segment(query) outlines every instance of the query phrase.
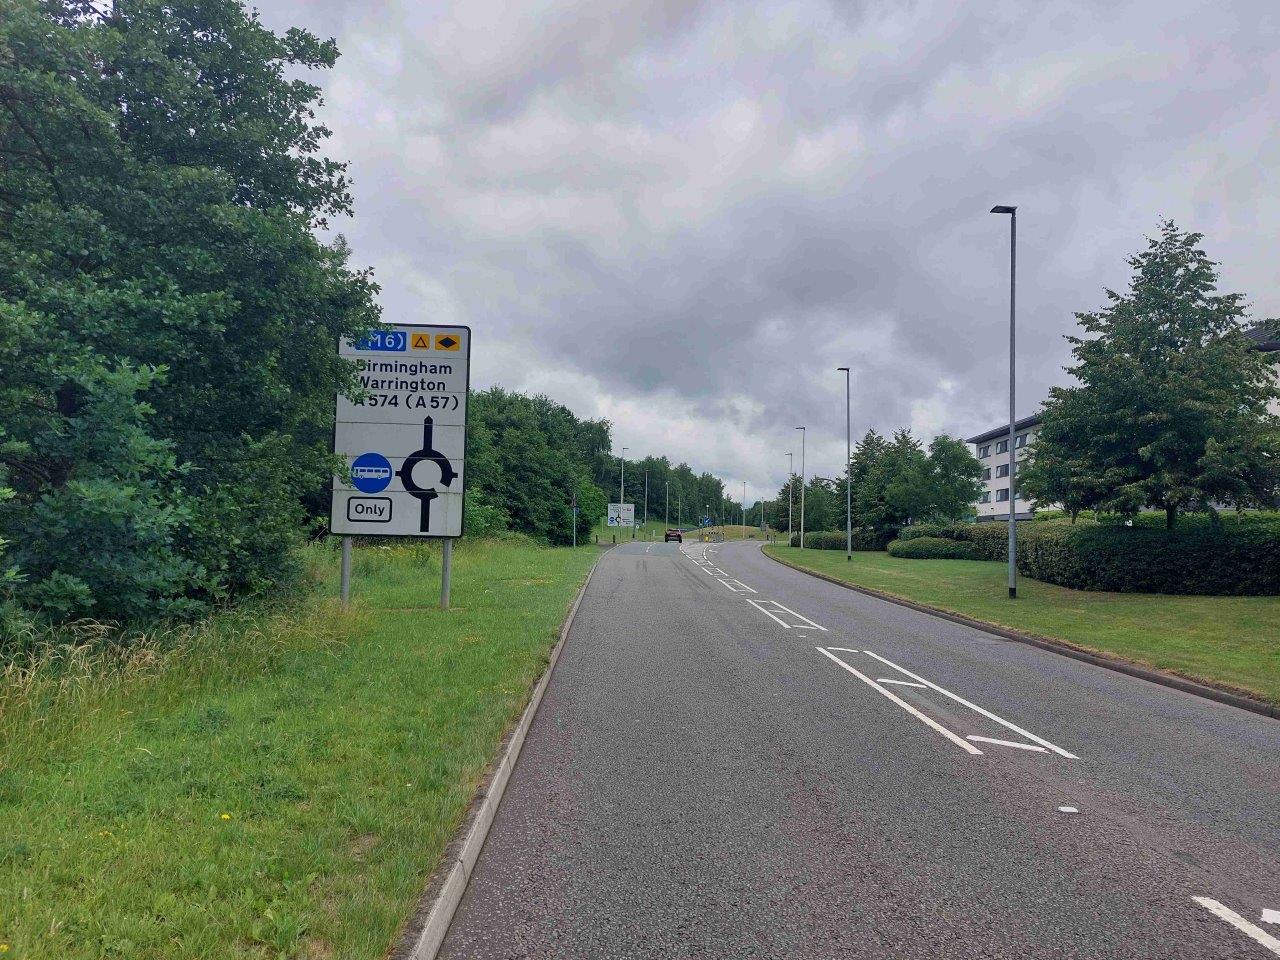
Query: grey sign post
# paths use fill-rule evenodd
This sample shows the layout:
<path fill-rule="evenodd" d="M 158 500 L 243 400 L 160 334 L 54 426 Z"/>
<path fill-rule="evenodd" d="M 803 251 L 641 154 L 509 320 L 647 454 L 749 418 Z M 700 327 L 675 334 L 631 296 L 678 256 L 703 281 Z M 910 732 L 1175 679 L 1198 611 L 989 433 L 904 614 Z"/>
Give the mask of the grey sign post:
<path fill-rule="evenodd" d="M 397 325 L 373 332 L 358 342 L 341 342 L 338 354 L 354 362 L 360 389 L 355 397 L 337 396 L 333 452 L 346 461 L 346 474 L 333 477 L 329 530 L 343 537 L 341 588 L 343 605 L 349 604 L 352 556 L 351 539 L 354 535 L 392 536 L 443 539 L 441 590 L 441 608 L 449 607 L 453 540 L 462 535 L 471 330 L 461 326 Z"/>

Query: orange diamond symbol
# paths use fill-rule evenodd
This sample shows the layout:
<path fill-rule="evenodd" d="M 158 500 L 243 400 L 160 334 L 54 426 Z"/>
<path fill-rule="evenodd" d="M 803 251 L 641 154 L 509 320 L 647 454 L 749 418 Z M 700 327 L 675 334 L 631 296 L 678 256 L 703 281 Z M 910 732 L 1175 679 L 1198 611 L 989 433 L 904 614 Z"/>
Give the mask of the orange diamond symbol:
<path fill-rule="evenodd" d="M 435 346 L 437 350 L 446 351 L 459 351 L 461 343 L 460 339 L 456 336 L 448 334 L 444 334 L 435 336 Z"/>

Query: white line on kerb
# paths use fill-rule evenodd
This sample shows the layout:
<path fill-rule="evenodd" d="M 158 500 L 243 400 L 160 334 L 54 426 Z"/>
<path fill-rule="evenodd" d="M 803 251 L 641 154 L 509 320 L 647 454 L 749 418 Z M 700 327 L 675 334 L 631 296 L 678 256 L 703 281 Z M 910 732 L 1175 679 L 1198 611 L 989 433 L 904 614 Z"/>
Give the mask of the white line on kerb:
<path fill-rule="evenodd" d="M 967 739 L 972 741 L 988 743 L 1006 746 L 1031 751 L 1044 753 L 1047 750 L 1041 746 L 976 735 L 968 735 Z"/>
<path fill-rule="evenodd" d="M 1209 898 L 1194 896 L 1194 901 L 1278 956 L 1280 956 L 1280 941 L 1268 933 L 1217 901 Z"/>
<path fill-rule="evenodd" d="M 996 715 L 941 687 L 870 651 L 864 651 L 869 655 L 914 680 L 923 684 L 986 717 L 1037 743 L 1060 756 L 1071 759 L 1079 759 L 1077 756 L 1022 728 Z"/>
<path fill-rule="evenodd" d="M 901 707 L 931 728 L 938 732 L 969 753 L 982 756 L 983 752 L 934 720 L 901 699 L 889 690 L 877 683 L 825 649 L 818 647 L 818 651 Z"/>
<path fill-rule="evenodd" d="M 791 625 L 782 620 L 776 616 L 759 603 L 751 599 L 747 598 L 747 602 L 752 605 L 778 623 L 786 629 L 791 629 Z"/>

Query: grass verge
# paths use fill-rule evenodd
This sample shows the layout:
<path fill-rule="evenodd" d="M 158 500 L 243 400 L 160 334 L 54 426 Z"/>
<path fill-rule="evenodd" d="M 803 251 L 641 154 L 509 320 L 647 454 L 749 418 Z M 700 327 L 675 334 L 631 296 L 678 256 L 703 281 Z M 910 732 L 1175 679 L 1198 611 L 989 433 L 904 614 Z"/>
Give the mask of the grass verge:
<path fill-rule="evenodd" d="M 343 613 L 333 601 L 336 553 L 316 547 L 310 555 L 322 584 L 316 596 L 287 613 L 224 614 L 198 629 L 157 638 L 116 656 L 66 648 L 25 669 L 10 667 L 0 680 L 0 937 L 9 958 L 380 958 L 407 917 L 454 831 L 503 733 L 517 717 L 543 667 L 563 617 L 597 553 L 506 542 L 462 543 L 455 553 L 452 611 L 438 611 L 438 551 L 424 545 L 362 548 L 356 554 L 353 610 Z"/>
<path fill-rule="evenodd" d="M 1065 642 L 1087 650 L 1108 654 L 1280 704 L 1280 597 L 1199 597 L 1078 591 L 1020 577 L 1017 601 L 1008 600 L 1006 565 L 984 561 L 899 559 L 880 552 L 855 552 L 850 563 L 841 551 L 818 551 L 771 545 L 765 551 L 786 561 L 851 583 L 1002 626 Z"/>

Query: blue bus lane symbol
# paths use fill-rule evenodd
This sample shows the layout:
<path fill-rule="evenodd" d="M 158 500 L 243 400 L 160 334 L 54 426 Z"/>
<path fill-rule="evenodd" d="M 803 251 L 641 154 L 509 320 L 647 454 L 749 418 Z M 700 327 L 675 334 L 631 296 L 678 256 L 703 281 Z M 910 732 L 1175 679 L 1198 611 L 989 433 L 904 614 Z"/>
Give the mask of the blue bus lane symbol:
<path fill-rule="evenodd" d="M 389 485 L 393 477 L 393 471 L 389 460 L 379 453 L 367 452 L 355 458 L 351 467 L 351 477 L 353 486 L 359 491 L 369 494 L 381 492 Z"/>

